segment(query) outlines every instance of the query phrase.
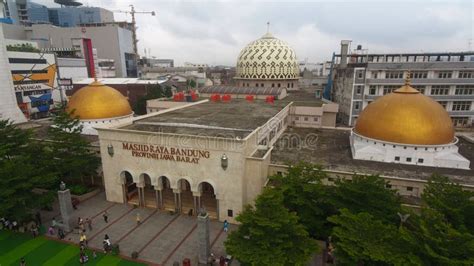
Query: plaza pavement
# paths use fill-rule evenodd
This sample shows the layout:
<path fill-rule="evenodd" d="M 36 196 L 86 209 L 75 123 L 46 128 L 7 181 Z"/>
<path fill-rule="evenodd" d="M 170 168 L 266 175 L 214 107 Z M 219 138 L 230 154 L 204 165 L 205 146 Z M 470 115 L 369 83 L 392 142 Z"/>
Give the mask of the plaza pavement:
<path fill-rule="evenodd" d="M 197 265 L 198 244 L 197 237 L 197 218 L 184 215 L 172 215 L 167 212 L 144 208 L 135 208 L 130 205 L 109 202 L 105 200 L 105 194 L 103 192 L 79 204 L 73 214 L 84 219 L 88 218 L 92 219 L 92 228 L 91 232 L 85 224 L 87 238 L 89 247 L 102 250 L 102 244 L 105 234 L 109 236 L 112 244 L 119 244 L 121 256 L 130 258 L 133 251 L 139 252 L 139 260 L 157 265 L 172 265 L 176 262 L 182 263 L 183 259 L 189 258 L 192 265 Z M 216 257 L 225 256 L 224 242 L 228 234 L 223 231 L 223 223 L 211 219 L 210 226 L 210 233 L 211 251 Z M 52 212 L 42 213 L 44 224 L 49 225 L 53 217 L 60 221 L 59 209 L 55 206 Z M 79 229 L 74 230 L 66 235 L 65 240 L 74 243 L 79 243 Z M 106 209 L 108 213 L 108 223 L 104 222 L 102 215 Z M 140 213 L 141 224 L 137 226 L 136 217 L 137 212 Z M 230 230 L 236 229 L 236 225 L 230 225 Z"/>

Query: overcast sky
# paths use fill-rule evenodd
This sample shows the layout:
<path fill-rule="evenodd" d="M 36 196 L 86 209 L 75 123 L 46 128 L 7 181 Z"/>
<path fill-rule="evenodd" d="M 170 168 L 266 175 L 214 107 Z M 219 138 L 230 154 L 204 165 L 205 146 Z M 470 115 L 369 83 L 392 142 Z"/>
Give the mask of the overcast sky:
<path fill-rule="evenodd" d="M 408 1 L 388 1 L 384 0 L 362 1 L 351 0 L 341 1 L 215 1 L 171 1 L 149 0 L 82 0 L 85 5 L 98 6 L 112 10 L 129 10 L 129 4 L 133 3 L 137 11 L 156 11 L 157 15 L 153 17 L 147 14 L 137 15 L 139 46 L 139 54 L 144 55 L 144 48 L 151 49 L 151 55 L 160 58 L 173 58 L 178 65 L 185 62 L 234 65 L 240 50 L 248 43 L 262 36 L 266 31 L 267 21 L 271 22 L 270 29 L 274 36 L 289 43 L 295 50 L 298 60 L 312 62 L 330 60 L 333 51 L 338 52 L 340 40 L 345 39 L 353 40 L 352 47 L 360 44 L 371 52 L 444 51 L 474 50 L 474 0 L 466 0 L 432 1 L 428 0 Z M 115 13 L 115 20 L 131 20 L 130 15 Z M 51 0 L 31 0 L 51 6 Z"/>

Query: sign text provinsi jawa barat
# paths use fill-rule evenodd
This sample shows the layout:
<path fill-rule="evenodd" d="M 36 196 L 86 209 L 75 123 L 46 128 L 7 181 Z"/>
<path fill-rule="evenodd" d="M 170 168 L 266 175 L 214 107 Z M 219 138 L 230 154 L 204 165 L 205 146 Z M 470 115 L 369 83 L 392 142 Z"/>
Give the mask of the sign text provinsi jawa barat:
<path fill-rule="evenodd" d="M 181 162 L 198 164 L 200 159 L 203 158 L 208 159 L 210 155 L 209 151 L 184 148 L 165 147 L 157 145 L 147 144 L 142 144 L 122 143 L 122 149 L 131 151 L 132 157 L 140 157 L 153 159 L 160 160 L 165 160 Z"/>

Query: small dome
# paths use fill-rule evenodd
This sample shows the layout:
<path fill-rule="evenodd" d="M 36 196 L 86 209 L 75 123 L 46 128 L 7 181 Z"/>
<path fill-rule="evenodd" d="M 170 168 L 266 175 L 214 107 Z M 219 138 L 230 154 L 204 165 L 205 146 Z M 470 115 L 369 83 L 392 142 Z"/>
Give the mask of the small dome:
<path fill-rule="evenodd" d="M 369 104 L 360 114 L 356 122 L 355 131 L 359 135 L 378 140 L 403 144 L 424 145 L 439 145 L 452 143 L 454 139 L 454 129 L 450 118 L 447 112 L 440 104 L 411 87 L 408 83 L 391 93 L 380 98 Z"/>
<path fill-rule="evenodd" d="M 74 110 L 74 115 L 79 117 L 82 120 L 88 120 L 112 118 L 130 115 L 133 113 L 128 100 L 120 92 L 113 88 L 105 85 L 97 81 L 95 81 L 90 84 L 80 89 L 73 94 L 69 100 L 66 111 L 70 113 Z"/>
<path fill-rule="evenodd" d="M 270 33 L 266 33 L 265 35 L 247 45 L 240 53 L 237 60 L 236 71 L 236 78 L 241 79 L 277 79 L 297 79 L 299 76 L 299 69 L 295 53 L 291 47 L 289 47 L 287 43 L 274 37 Z"/>

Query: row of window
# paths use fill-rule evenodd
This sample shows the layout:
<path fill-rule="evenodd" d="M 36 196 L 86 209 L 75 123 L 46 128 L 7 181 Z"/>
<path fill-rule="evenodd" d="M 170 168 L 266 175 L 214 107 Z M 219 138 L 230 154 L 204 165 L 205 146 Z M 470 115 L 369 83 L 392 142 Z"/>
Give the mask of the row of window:
<path fill-rule="evenodd" d="M 454 91 L 454 95 L 474 95 L 474 85 L 457 85 Z M 430 95 L 449 95 L 450 89 L 450 85 L 432 85 L 431 88 Z M 400 87 L 399 85 L 387 85 L 383 87 L 383 95 L 387 94 L 392 92 Z M 372 84 L 369 88 L 369 95 L 377 95 L 377 86 Z M 420 93 L 425 94 L 426 85 L 413 85 L 414 88 L 420 91 Z M 365 85 L 356 85 L 356 94 L 362 94 Z"/>
<path fill-rule="evenodd" d="M 371 78 L 376 79 L 402 79 L 406 76 L 404 71 L 385 71 L 385 75 L 383 78 L 382 72 L 371 72 Z M 453 78 L 453 71 L 435 71 L 433 78 L 445 79 L 449 79 Z M 410 78 L 415 79 L 427 79 L 429 75 L 428 76 L 428 71 L 414 71 L 410 73 Z M 457 78 L 462 79 L 469 79 L 474 78 L 474 71 L 459 71 Z M 356 70 L 356 77 L 360 79 L 364 76 L 364 70 Z"/>
<path fill-rule="evenodd" d="M 301 118 L 303 119 L 301 120 L 308 121 L 310 120 L 308 116 L 302 116 Z M 318 120 L 318 117 L 313 117 L 313 119 L 311 119 L 315 122 L 318 122 L 319 118 Z M 295 116 L 295 120 L 298 121 L 300 120 L 300 117 L 299 116 Z"/>
<path fill-rule="evenodd" d="M 272 83 L 271 86 L 273 89 L 275 86 L 279 88 L 281 87 L 281 83 Z M 265 83 L 255 83 L 255 87 L 265 87 L 264 84 Z M 287 88 L 294 88 L 294 83 L 287 83 Z M 250 83 L 243 83 L 243 87 L 250 87 Z"/>
<path fill-rule="evenodd" d="M 412 158 L 411 157 L 407 157 L 405 158 L 406 162 L 412 162 Z M 418 158 L 418 163 L 422 164 L 424 161 L 424 159 L 422 158 Z M 398 162 L 400 161 L 400 156 L 395 156 L 394 160 Z"/>
<path fill-rule="evenodd" d="M 451 111 L 469 111 L 471 110 L 472 102 L 470 101 L 453 101 Z M 354 110 L 358 111 L 359 110 L 361 109 L 362 102 L 360 101 L 354 101 Z M 447 101 L 438 101 L 439 104 L 443 106 L 444 109 L 448 108 L 447 107 Z M 367 103 L 370 104 L 370 101 Z"/>

